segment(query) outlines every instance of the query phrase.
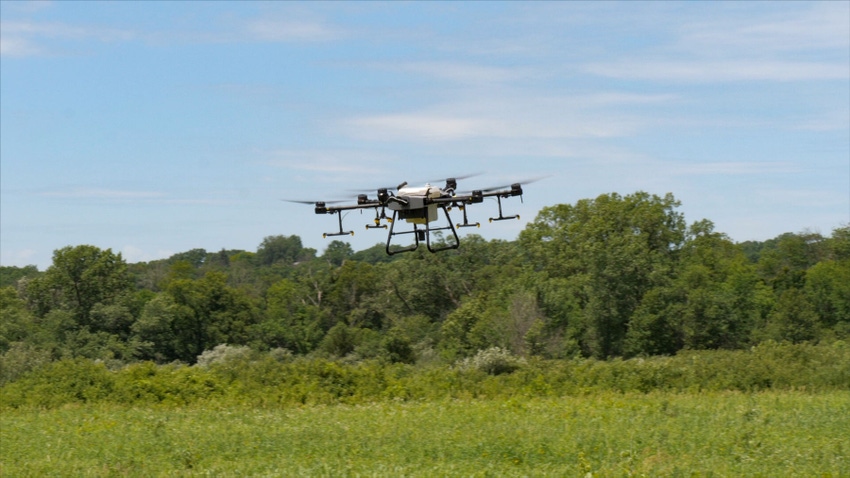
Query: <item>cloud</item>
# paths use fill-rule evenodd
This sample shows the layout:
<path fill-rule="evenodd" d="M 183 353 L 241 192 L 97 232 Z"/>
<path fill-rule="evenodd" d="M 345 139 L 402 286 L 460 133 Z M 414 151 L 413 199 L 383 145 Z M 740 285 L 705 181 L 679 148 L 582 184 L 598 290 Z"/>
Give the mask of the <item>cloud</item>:
<path fill-rule="evenodd" d="M 139 38 L 139 34 L 133 31 L 124 29 L 79 26 L 56 22 L 16 21 L 2 21 L 0 25 L 1 36 L 0 41 L 0 56 L 19 57 L 43 55 L 56 51 L 55 44 L 51 44 L 51 41 L 80 41 L 92 39 L 102 42 L 130 41 Z"/>
<path fill-rule="evenodd" d="M 260 153 L 265 158 L 262 162 L 269 166 L 300 171 L 304 171 L 337 175 L 366 174 L 373 174 L 383 171 L 381 164 L 398 159 L 378 153 L 341 149 L 339 150 L 278 150 Z"/>
<path fill-rule="evenodd" d="M 626 58 L 585 64 L 580 70 L 594 75 L 622 79 L 698 82 L 772 81 L 778 82 L 847 80 L 850 76 L 850 65 L 847 54 L 850 49 L 850 8 L 846 2 L 808 3 L 786 4 L 789 8 L 764 9 L 750 5 L 713 6 L 704 12 L 706 18 L 698 20 L 680 20 L 680 26 L 667 32 L 670 37 L 638 51 Z"/>
<path fill-rule="evenodd" d="M 384 67 L 403 72 L 411 73 L 437 79 L 448 80 L 456 83 L 477 85 L 491 83 L 499 83 L 519 80 L 531 76 L 533 72 L 523 68 L 513 68 L 448 61 L 413 61 L 407 62 L 394 63 Z"/>
<path fill-rule="evenodd" d="M 245 30 L 249 38 L 260 41 L 273 42 L 312 41 L 328 41 L 340 38 L 343 34 L 340 30 L 320 22 L 312 21 L 258 19 L 247 22 Z"/>
<path fill-rule="evenodd" d="M 628 136 L 643 128 L 648 121 L 620 108 L 624 106 L 664 102 L 676 98 L 671 95 L 645 95 L 610 93 L 580 96 L 539 96 L 522 89 L 510 91 L 506 89 L 479 95 L 473 92 L 467 96 L 461 95 L 456 101 L 413 112 L 366 115 L 351 117 L 341 121 L 341 130 L 356 138 L 383 141 L 454 141 L 475 138 L 532 139 L 602 138 Z"/>
<path fill-rule="evenodd" d="M 776 161 L 766 162 L 724 162 L 701 162 L 689 164 L 671 163 L 665 165 L 665 169 L 674 175 L 760 175 L 782 173 L 795 173 L 801 170 L 788 162 L 780 162 Z"/>
<path fill-rule="evenodd" d="M 34 56 L 42 53 L 42 49 L 37 46 L 30 41 L 24 38 L 16 37 L 2 36 L 0 39 L 0 56 L 11 57 L 19 57 Z"/>
<path fill-rule="evenodd" d="M 749 14 L 738 15 L 725 15 L 721 18 L 697 22 L 687 22 L 680 28 L 681 36 L 681 47 L 700 53 L 726 52 L 737 54 L 762 55 L 766 53 L 792 52 L 803 50 L 846 49 L 850 46 L 850 8 L 846 2 L 821 2 L 809 4 L 805 9 L 794 8 L 783 10 L 779 9 L 755 19 Z"/>
<path fill-rule="evenodd" d="M 88 198 L 105 199 L 156 199 L 165 197 L 165 193 L 154 191 L 141 191 L 119 190 L 92 188 L 76 188 L 68 190 L 50 191 L 42 193 L 43 196 L 50 197 L 63 198 L 84 199 Z"/>
<path fill-rule="evenodd" d="M 497 127 L 499 121 L 482 118 L 468 118 L 446 115 L 440 115 L 425 113 L 411 113 L 407 114 L 393 114 L 375 115 L 352 118 L 346 121 L 345 127 L 355 136 L 378 140 L 382 139 L 395 140 L 399 139 L 416 140 L 454 140 L 476 136 L 486 136 Z"/>
<path fill-rule="evenodd" d="M 319 21 L 307 20 L 279 20 L 263 18 L 227 24 L 224 29 L 212 30 L 205 24 L 203 28 L 175 30 L 136 30 L 86 25 L 81 26 L 67 23 L 24 20 L 6 21 L 0 22 L 0 55 L 8 57 L 42 56 L 61 52 L 56 42 L 64 42 L 62 49 L 68 49 L 67 42 L 92 40 L 104 43 L 142 41 L 160 45 L 174 43 L 231 43 L 247 41 L 272 42 L 311 42 L 335 40 L 344 37 L 344 31 Z"/>
<path fill-rule="evenodd" d="M 844 80 L 850 78 L 850 66 L 840 64 L 816 62 L 741 60 L 701 61 L 685 61 L 675 60 L 653 61 L 629 60 L 609 63 L 591 63 L 582 68 L 588 73 L 601 76 L 624 79 L 712 82 L 739 81 L 796 81 L 819 80 Z"/>

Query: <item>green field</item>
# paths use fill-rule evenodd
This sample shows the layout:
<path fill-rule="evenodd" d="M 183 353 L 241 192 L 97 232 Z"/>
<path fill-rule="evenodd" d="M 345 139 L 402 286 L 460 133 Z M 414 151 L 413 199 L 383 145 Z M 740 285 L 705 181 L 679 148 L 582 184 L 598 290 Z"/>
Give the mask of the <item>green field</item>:
<path fill-rule="evenodd" d="M 756 393 L 729 392 L 624 394 L 600 393 L 579 397 L 473 400 L 386 401 L 361 405 L 319 405 L 272 408 L 203 405 L 131 407 L 105 404 L 69 405 L 56 409 L 4 409 L 0 418 L 0 476 L 575 476 L 850 476 L 850 392 L 815 392 L 769 391 Z"/>

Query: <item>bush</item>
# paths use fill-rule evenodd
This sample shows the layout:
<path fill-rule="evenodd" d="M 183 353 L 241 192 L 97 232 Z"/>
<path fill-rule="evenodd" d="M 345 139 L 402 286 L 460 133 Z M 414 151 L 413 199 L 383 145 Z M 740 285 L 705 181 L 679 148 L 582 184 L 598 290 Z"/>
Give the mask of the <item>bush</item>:
<path fill-rule="evenodd" d="M 225 344 L 219 344 L 211 350 L 207 350 L 197 357 L 196 365 L 203 368 L 213 364 L 250 359 L 255 353 L 250 347 L 244 346 L 233 346 Z"/>
<path fill-rule="evenodd" d="M 21 342 L 13 342 L 10 346 L 8 350 L 0 355 L 0 386 L 8 382 L 14 381 L 19 377 L 30 371 L 38 368 L 50 362 L 51 358 L 51 351 Z"/>
<path fill-rule="evenodd" d="M 39 367 L 0 387 L 0 407 L 35 407 L 54 408 L 73 403 L 158 404 L 182 405 L 203 402 L 275 407 L 308 404 L 358 404 L 388 400 L 412 400 L 570 396 L 615 392 L 622 393 L 787 390 L 825 391 L 850 389 L 850 344 L 837 342 L 831 345 L 765 343 L 746 351 L 692 351 L 669 357 L 606 361 L 590 359 L 564 360 L 522 359 L 501 348 L 482 350 L 452 367 L 394 364 L 380 358 L 352 363 L 340 360 L 292 358 L 284 351 L 269 353 L 247 352 L 241 347 L 220 346 L 207 353 L 202 366 L 161 365 L 146 361 L 110 371 L 104 364 L 86 359 L 63 360 Z"/>
<path fill-rule="evenodd" d="M 114 387 L 115 375 L 108 370 L 104 364 L 85 359 L 68 359 L 52 363 L 29 373 L 14 382 L 5 385 L 0 391 L 0 406 L 30 406 L 51 408 L 70 403 L 81 403 L 104 400 L 110 396 Z"/>
<path fill-rule="evenodd" d="M 509 350 L 498 347 L 492 347 L 485 350 L 479 350 L 475 356 L 467 358 L 457 362 L 457 366 L 463 370 L 477 370 L 490 375 L 498 375 L 506 373 L 510 373 L 521 367 L 526 361 L 513 355 Z"/>

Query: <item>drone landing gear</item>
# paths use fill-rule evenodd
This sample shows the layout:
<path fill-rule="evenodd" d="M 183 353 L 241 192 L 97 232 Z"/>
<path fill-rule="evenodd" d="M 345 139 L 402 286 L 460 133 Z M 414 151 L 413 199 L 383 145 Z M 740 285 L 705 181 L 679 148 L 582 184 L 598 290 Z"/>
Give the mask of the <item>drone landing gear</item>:
<path fill-rule="evenodd" d="M 399 211 L 394 211 L 389 230 L 386 251 L 388 255 L 393 255 L 398 253 L 414 251 L 419 247 L 420 242 L 425 242 L 429 251 L 433 253 L 450 249 L 457 249 L 459 246 L 459 237 L 444 204 L 439 206 L 446 218 L 448 225 L 440 227 L 430 227 L 430 221 L 425 220 L 424 229 L 419 228 L 419 224 L 414 223 L 412 230 L 406 231 L 394 232 L 394 228 Z M 442 231 L 443 230 L 451 230 L 454 241 L 442 246 L 432 246 L 430 238 L 432 232 Z M 393 237 L 405 234 L 412 234 L 414 238 L 414 243 L 408 246 L 392 248 L 392 243 Z"/>
<path fill-rule="evenodd" d="M 463 213 L 463 224 L 459 224 L 455 227 L 461 228 L 470 227 L 476 227 L 480 228 L 480 224 L 479 222 L 471 223 L 468 222 L 466 207 L 460 204 L 459 208 Z"/>
<path fill-rule="evenodd" d="M 500 221 L 514 219 L 520 220 L 520 215 L 504 216 L 502 211 L 501 196 L 496 196 L 498 204 L 499 217 L 493 218 L 489 218 L 489 222 Z"/>
<path fill-rule="evenodd" d="M 368 224 L 365 226 L 367 230 L 370 229 L 377 229 L 381 228 L 383 229 L 387 229 L 387 224 L 381 225 L 380 223 L 381 219 L 386 219 L 390 221 L 386 216 L 383 208 L 379 214 L 376 207 L 376 216 L 374 220 L 374 225 L 370 225 Z"/>
<path fill-rule="evenodd" d="M 339 232 L 329 233 L 323 233 L 323 238 L 332 237 L 330 236 L 354 235 L 354 231 L 343 231 L 342 222 L 342 216 L 341 211 L 335 211 L 334 213 L 338 215 L 339 228 Z"/>

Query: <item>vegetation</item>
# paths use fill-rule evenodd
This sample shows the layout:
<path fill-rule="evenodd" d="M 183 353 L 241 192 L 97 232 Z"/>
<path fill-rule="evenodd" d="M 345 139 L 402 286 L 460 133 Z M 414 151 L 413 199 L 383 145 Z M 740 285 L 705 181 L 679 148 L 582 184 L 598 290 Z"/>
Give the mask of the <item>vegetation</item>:
<path fill-rule="evenodd" d="M 202 356 L 196 365 L 137 363 L 110 371 L 104 363 L 83 359 L 66 359 L 45 365 L 0 388 L 0 409 L 47 409 L 93 404 L 146 406 L 181 405 L 250 406 L 264 408 L 297 407 L 305 405 L 357 405 L 388 401 L 425 401 L 451 399 L 522 399 L 534 397 L 568 397 L 607 393 L 649 393 L 655 391 L 678 393 L 785 391 L 792 390 L 813 392 L 850 391 L 850 345 L 840 342 L 830 345 L 766 343 L 747 351 L 705 351 L 683 352 L 676 356 L 603 361 L 592 359 L 545 360 L 517 358 L 503 349 L 490 349 L 453 365 L 416 365 L 372 360 L 349 363 L 325 359 L 296 357 L 280 349 L 262 354 L 245 347 L 220 346 Z"/>
<path fill-rule="evenodd" d="M 784 234 L 763 242 L 734 243 L 705 219 L 687 225 L 673 195 L 659 197 L 640 192 L 626 197 L 615 194 L 544 208 L 515 241 L 487 241 L 476 235 L 465 236 L 461 249 L 434 254 L 425 251 L 387 257 L 381 244 L 357 253 L 343 242 L 331 241 L 321 256 L 295 236 L 268 236 L 255 251 L 193 249 L 156 262 L 127 264 L 120 255 L 88 244 L 55 250 L 52 265 L 43 273 L 34 267 L 0 267 L 0 471 L 10 476 L 219 475 L 534 475 L 848 475 L 846 430 L 850 427 L 850 225 L 835 229 L 829 237 L 809 232 Z"/>
<path fill-rule="evenodd" d="M 195 363 L 202 354 L 224 343 L 259 351 L 285 349 L 297 356 L 451 364 L 495 347 L 522 358 L 622 358 L 673 355 L 684 350 L 743 350 L 763 342 L 828 343 L 850 336 L 850 227 L 837 228 L 829 238 L 813 233 L 788 233 L 764 242 L 735 244 L 704 219 L 688 226 L 673 195 L 659 197 L 640 192 L 625 197 L 615 194 L 544 208 L 515 241 L 486 241 L 475 235 L 465 237 L 462 248 L 437 254 L 422 252 L 387 257 L 381 245 L 356 253 L 343 242 L 331 241 L 322 255 L 304 246 L 296 235 L 266 237 L 255 252 L 192 250 L 150 263 L 126 264 L 121 255 L 89 245 L 69 246 L 56 251 L 49 269 L 3 267 L 0 292 L 0 384 L 49 361 L 76 358 L 100 360 L 112 367 L 139 361 Z"/>
<path fill-rule="evenodd" d="M 847 476 L 847 430 L 850 425 L 850 397 L 845 393 L 804 394 L 796 392 L 676 394 L 659 392 L 646 395 L 601 393 L 582 397 L 491 400 L 449 400 L 270 409 L 238 407 L 119 407 L 98 405 L 4 412 L 0 418 L 0 462 L 4 476 L 335 476 Z"/>

